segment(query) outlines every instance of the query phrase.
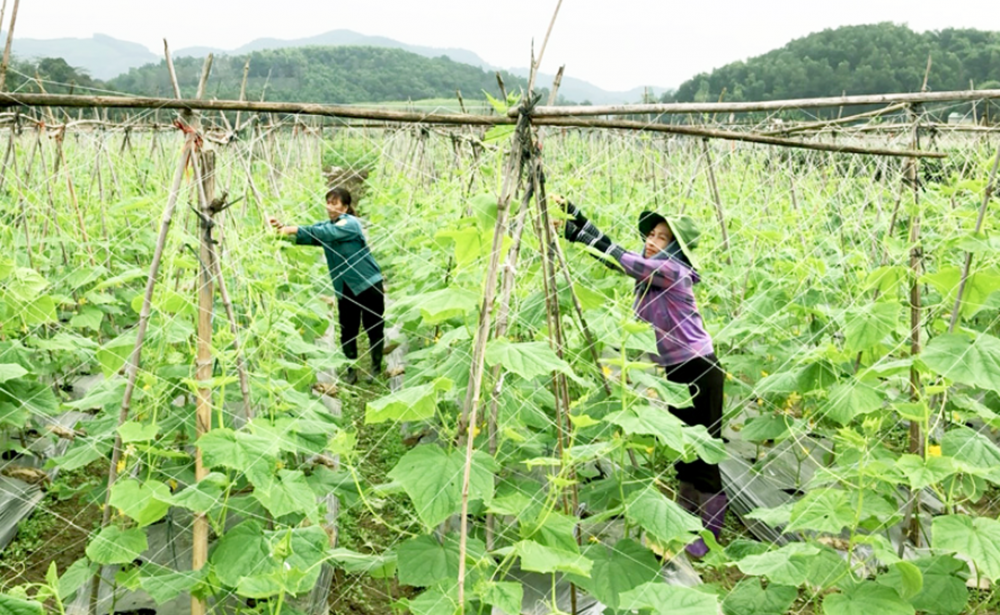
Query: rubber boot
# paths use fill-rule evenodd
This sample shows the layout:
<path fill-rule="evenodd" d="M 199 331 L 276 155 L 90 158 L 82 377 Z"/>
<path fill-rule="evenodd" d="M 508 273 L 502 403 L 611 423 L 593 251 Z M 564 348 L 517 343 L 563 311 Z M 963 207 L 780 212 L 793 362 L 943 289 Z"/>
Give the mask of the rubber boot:
<path fill-rule="evenodd" d="M 698 516 L 700 511 L 701 493 L 691 484 L 683 481 L 679 483 L 678 496 L 678 504 L 685 510 L 694 515 Z M 697 540 L 687 545 L 685 549 L 690 556 L 697 558 L 702 558 L 708 551 L 708 547 L 700 536 Z"/>
<path fill-rule="evenodd" d="M 700 495 L 702 521 L 705 526 L 713 535 L 718 542 L 724 523 L 725 515 L 728 505 L 728 499 L 727 494 L 723 491 L 716 493 L 709 493 L 701 492 Z"/>
<path fill-rule="evenodd" d="M 356 384 L 358 379 L 355 367 L 351 366 L 345 370 L 343 378 L 343 382 L 348 385 L 352 385 Z"/>
<path fill-rule="evenodd" d="M 371 383 L 382 374 L 383 354 L 383 343 L 379 343 L 371 348 L 370 352 L 372 365 L 370 374 L 365 378 L 366 382 Z"/>

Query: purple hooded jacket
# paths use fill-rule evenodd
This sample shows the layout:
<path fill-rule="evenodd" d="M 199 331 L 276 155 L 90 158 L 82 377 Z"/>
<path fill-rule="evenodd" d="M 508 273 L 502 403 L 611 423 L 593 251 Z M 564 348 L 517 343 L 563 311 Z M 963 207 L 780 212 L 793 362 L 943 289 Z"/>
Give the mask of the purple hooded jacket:
<path fill-rule="evenodd" d="M 714 354 L 712 340 L 705 328 L 694 297 L 693 285 L 701 281 L 698 273 L 683 262 L 670 256 L 666 250 L 649 259 L 633 252 L 624 252 L 618 259 L 626 274 L 636 280 L 634 309 L 638 318 L 653 325 L 656 336 L 658 355 L 653 356 L 654 362 L 665 367 L 683 363 L 695 358 Z"/>

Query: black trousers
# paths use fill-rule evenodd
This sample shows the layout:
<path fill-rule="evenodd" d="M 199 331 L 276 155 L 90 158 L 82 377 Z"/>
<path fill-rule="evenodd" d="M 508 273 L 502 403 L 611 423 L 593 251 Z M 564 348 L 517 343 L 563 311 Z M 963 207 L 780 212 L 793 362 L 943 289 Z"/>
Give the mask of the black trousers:
<path fill-rule="evenodd" d="M 385 306 L 383 286 L 381 281 L 355 295 L 345 284 L 343 294 L 338 300 L 338 312 L 341 331 L 341 344 L 343 352 L 348 359 L 354 360 L 358 359 L 357 339 L 362 321 L 369 340 L 371 350 L 381 352 L 384 336 L 384 312 Z"/>
<path fill-rule="evenodd" d="M 705 426 L 713 437 L 721 438 L 725 373 L 714 354 L 666 367 L 666 378 L 672 382 L 689 385 L 689 390 L 693 398 L 693 407 L 680 409 L 670 407 L 670 412 L 687 424 Z M 719 467 L 698 459 L 690 463 L 678 462 L 676 466 L 679 481 L 692 483 L 699 492 L 716 493 L 723 491 Z"/>

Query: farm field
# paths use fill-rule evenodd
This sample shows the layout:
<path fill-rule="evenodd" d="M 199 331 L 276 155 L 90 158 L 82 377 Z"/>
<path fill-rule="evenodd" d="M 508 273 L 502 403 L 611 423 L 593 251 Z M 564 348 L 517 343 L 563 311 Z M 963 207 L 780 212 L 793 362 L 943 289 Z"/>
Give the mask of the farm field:
<path fill-rule="evenodd" d="M 308 122 L 272 129 L 263 118 L 229 143 L 203 142 L 214 154 L 183 165 L 191 138 L 180 131 L 88 130 L 0 132 L 7 154 L 0 183 L 0 411 L 4 503 L 0 515 L 0 613 L 86 613 L 94 596 L 99 613 L 187 613 L 194 594 L 214 613 L 452 613 L 943 614 L 999 612 L 1000 514 L 1000 252 L 995 199 L 977 227 L 997 149 L 994 137 L 954 134 L 923 144 L 948 158 L 923 160 L 858 156 L 615 131 L 539 129 L 546 193 L 565 195 L 626 249 L 641 249 L 634 221 L 643 209 L 690 214 L 701 228 L 697 301 L 727 375 L 723 440 L 673 418 L 664 407 L 689 403 L 687 388 L 668 382 L 646 362 L 653 330 L 633 318 L 631 282 L 560 238 L 552 251 L 543 239 L 547 221 L 521 188 L 498 214 L 509 172 L 510 131 L 461 128 L 317 128 Z M 343 367 L 329 277 L 320 252 L 281 241 L 265 224 L 268 215 L 303 224 L 322 220 L 330 166 L 358 192 L 358 212 L 385 278 L 393 351 L 389 376 L 353 385 L 337 381 Z M 698 458 L 720 464 L 731 503 L 722 538 L 701 561 L 687 558 L 683 547 L 703 532 L 700 521 L 676 504 L 675 462 Z M 504 224 L 498 287 L 512 285 L 508 306 L 500 289 L 489 313 L 506 327 L 487 343 L 478 420 L 467 432 L 463 420 L 497 218 Z M 199 216 L 200 175 L 227 207 L 214 216 L 214 287 L 210 347 L 199 343 L 199 316 L 205 314 L 205 248 Z M 151 268 L 161 253 L 134 388 L 127 384 Z M 207 565 L 192 570 L 194 518 L 208 520 Z M 908 136 L 848 137 L 905 149 Z M 165 205 L 176 200 L 168 235 L 158 251 Z M 209 473 L 196 479 L 196 456 Z M 202 434 L 196 416 L 210 409 Z"/>

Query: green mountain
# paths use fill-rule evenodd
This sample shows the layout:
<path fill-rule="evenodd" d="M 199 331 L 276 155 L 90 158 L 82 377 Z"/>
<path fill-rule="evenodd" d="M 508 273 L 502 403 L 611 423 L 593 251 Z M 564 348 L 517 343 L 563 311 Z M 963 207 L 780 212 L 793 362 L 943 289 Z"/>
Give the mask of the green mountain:
<path fill-rule="evenodd" d="M 263 98 L 274 101 L 304 101 L 337 104 L 442 98 L 454 98 L 457 89 L 470 98 L 480 98 L 483 90 L 499 94 L 494 73 L 443 57 L 429 58 L 398 49 L 338 46 L 334 47 L 302 47 L 257 51 L 249 54 L 250 66 L 248 75 L 247 98 L 254 101 Z M 108 82 L 108 88 L 139 95 L 173 97 L 165 61 L 136 68 Z M 234 100 L 239 95 L 246 55 L 234 55 L 215 58 L 206 96 Z M 182 93 L 186 97 L 195 95 L 203 61 L 199 58 L 180 57 L 173 61 Z M 527 86 L 525 80 L 507 73 L 502 75 L 509 90 Z"/>
<path fill-rule="evenodd" d="M 929 53 L 933 60 L 928 82 L 929 89 L 939 91 L 968 89 L 971 81 L 977 89 L 1000 86 L 1000 33 L 970 29 L 951 29 L 918 33 L 905 26 L 887 23 L 829 29 L 794 40 L 781 48 L 747 60 L 735 62 L 709 72 L 697 75 L 661 98 L 665 102 L 716 101 L 725 89 L 725 100 L 736 101 L 769 100 L 830 96 L 919 91 L 923 82 Z"/>

